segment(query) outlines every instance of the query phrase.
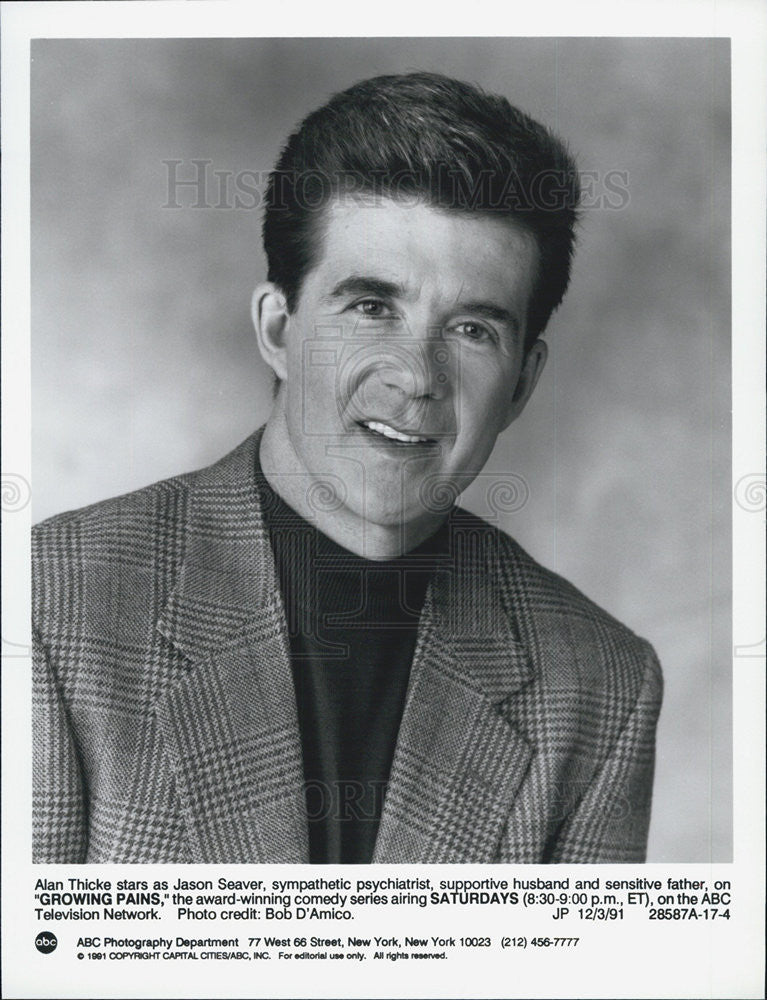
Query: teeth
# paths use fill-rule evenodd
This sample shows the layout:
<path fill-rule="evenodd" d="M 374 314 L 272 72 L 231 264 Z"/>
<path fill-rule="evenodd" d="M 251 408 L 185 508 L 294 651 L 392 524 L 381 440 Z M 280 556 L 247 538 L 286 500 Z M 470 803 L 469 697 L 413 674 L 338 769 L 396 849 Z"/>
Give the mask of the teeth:
<path fill-rule="evenodd" d="M 396 430 L 388 425 L 377 421 L 364 421 L 364 426 L 391 439 L 405 443 L 414 443 L 425 442 L 429 439 L 417 436 L 408 435 Z"/>

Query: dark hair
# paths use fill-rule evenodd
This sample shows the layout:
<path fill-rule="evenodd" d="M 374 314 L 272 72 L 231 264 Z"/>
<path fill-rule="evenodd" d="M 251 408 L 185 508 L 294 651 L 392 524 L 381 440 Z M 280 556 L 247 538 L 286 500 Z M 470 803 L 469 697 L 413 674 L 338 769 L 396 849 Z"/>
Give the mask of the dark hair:
<path fill-rule="evenodd" d="M 536 236 L 540 262 L 528 314 L 529 343 L 544 329 L 554 309 L 560 304 L 569 282 L 579 190 L 575 165 L 561 140 L 500 96 L 490 95 L 471 85 L 437 74 L 420 72 L 367 79 L 332 97 L 324 106 L 309 114 L 289 138 L 268 181 L 263 232 L 269 279 L 281 288 L 291 312 L 296 308 L 303 281 L 320 253 L 321 226 L 317 226 L 322 208 L 336 195 L 352 193 L 423 199 L 434 206 L 466 212 L 499 213 L 515 218 Z"/>

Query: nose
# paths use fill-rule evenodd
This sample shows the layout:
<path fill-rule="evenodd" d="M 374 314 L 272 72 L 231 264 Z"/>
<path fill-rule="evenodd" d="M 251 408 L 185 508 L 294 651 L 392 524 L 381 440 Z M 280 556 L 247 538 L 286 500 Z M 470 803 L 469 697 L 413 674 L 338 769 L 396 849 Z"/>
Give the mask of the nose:
<path fill-rule="evenodd" d="M 355 400 L 362 412 L 362 416 L 378 415 L 378 419 L 390 421 L 406 432 L 425 434 L 432 438 L 445 424 L 444 401 L 450 390 L 449 366 L 450 354 L 445 342 L 433 343 L 418 342 L 387 344 L 381 348 L 374 367 L 360 384 Z"/>
<path fill-rule="evenodd" d="M 341 374 L 341 395 L 347 400 L 354 419 L 364 419 L 376 416 L 380 419 L 392 419 L 402 424 L 401 429 L 416 433 L 427 430 L 431 434 L 444 422 L 435 409 L 449 396 L 455 375 L 455 361 L 450 345 L 440 339 L 411 341 L 402 340 L 370 343 L 356 350 Z"/>
<path fill-rule="evenodd" d="M 452 379 L 452 371 L 456 363 L 449 345 L 440 338 L 403 341 L 381 345 L 380 359 L 375 371 L 378 380 L 387 390 L 412 400 L 429 399 L 442 400 L 449 391 Z"/>

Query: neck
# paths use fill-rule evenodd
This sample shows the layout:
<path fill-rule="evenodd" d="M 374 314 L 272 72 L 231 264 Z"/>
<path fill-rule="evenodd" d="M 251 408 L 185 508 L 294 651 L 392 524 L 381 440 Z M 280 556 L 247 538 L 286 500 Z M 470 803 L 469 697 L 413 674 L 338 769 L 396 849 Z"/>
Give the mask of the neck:
<path fill-rule="evenodd" d="M 426 514 L 421 518 L 401 523 L 381 525 L 370 521 L 349 506 L 332 504 L 335 509 L 328 509 L 321 504 L 310 503 L 313 489 L 327 484 L 328 476 L 322 470 L 308 471 L 302 464 L 292 444 L 283 413 L 276 406 L 266 425 L 260 447 L 260 460 L 262 471 L 271 488 L 294 510 L 337 544 L 357 555 L 372 560 L 388 560 L 408 553 L 434 534 L 445 520 L 446 515 Z"/>

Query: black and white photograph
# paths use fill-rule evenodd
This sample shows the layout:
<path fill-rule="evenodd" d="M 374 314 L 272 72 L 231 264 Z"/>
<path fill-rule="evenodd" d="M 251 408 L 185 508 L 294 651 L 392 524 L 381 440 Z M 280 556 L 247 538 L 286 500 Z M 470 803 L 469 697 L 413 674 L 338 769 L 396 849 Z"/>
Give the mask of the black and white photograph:
<path fill-rule="evenodd" d="M 617 16 L 587 2 L 581 22 L 561 6 L 561 16 L 397 18 L 372 26 L 372 12 L 264 13 L 225 2 L 3 6 L 3 939 L 5 996 L 330 997 L 757 996 L 763 830 L 764 567 L 752 560 L 764 533 L 764 237 L 764 103 L 756 44 L 767 35 L 767 18 L 744 0 L 725 12 L 705 0 Z"/>
<path fill-rule="evenodd" d="M 729 43 L 719 39 L 425 39 L 38 40 L 32 50 L 33 461 L 35 474 L 33 564 L 36 790 L 33 845 L 37 862 L 430 862 L 597 863 L 641 861 L 651 860 L 729 860 L 731 850 L 729 661 Z M 663 680 L 668 687 L 655 756 Z"/>

